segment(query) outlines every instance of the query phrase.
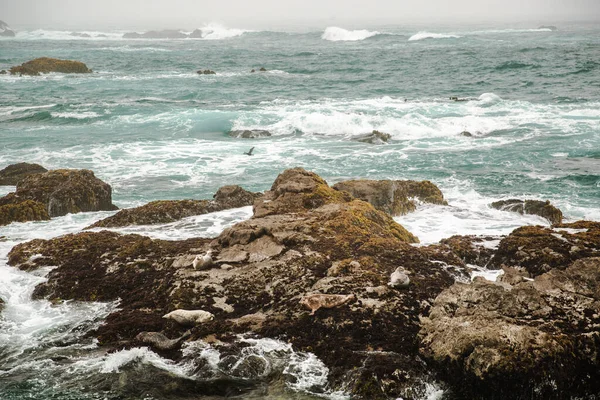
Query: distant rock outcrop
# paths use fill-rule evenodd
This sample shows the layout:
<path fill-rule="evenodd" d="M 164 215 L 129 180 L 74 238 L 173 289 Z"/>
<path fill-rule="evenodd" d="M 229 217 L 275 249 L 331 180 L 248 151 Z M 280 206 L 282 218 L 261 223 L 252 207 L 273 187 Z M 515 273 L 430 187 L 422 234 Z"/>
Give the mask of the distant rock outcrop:
<path fill-rule="evenodd" d="M 495 202 L 490 205 L 493 208 L 504 211 L 516 212 L 520 214 L 531 214 L 540 216 L 547 219 L 552 224 L 559 224 L 562 222 L 563 214 L 559 209 L 551 205 L 549 201 L 529 200 L 510 199 Z"/>
<path fill-rule="evenodd" d="M 38 164 L 24 163 L 16 163 L 8 166 L 0 171 L 0 185 L 9 185 L 16 186 L 18 182 L 30 175 L 47 172 L 47 169 Z"/>
<path fill-rule="evenodd" d="M 419 181 L 367 180 L 350 180 L 336 183 L 333 188 L 340 191 L 345 191 L 357 198 L 370 203 L 377 209 L 385 212 L 393 216 L 398 216 L 407 214 L 415 210 L 417 205 L 414 199 L 417 199 L 422 202 L 434 204 L 447 205 L 442 193 L 437 186 L 429 181 Z"/>
<path fill-rule="evenodd" d="M 55 59 L 54 58 L 42 57 L 26 62 L 19 66 L 15 66 L 10 69 L 10 73 L 13 75 L 19 74 L 20 75 L 28 75 L 37 76 L 43 73 L 57 72 L 62 73 L 90 73 L 93 71 L 87 68 L 86 64 L 78 61 Z"/>
<path fill-rule="evenodd" d="M 198 69 L 197 74 L 204 75 L 212 75 L 216 74 L 216 72 L 208 69 L 204 70 L 199 70 Z"/>
<path fill-rule="evenodd" d="M 9 25 L 4 22 L 0 20 L 0 36 L 7 37 L 13 37 L 15 36 L 15 32 L 9 27 Z"/>
<path fill-rule="evenodd" d="M 195 30 L 187 36 L 190 38 L 203 38 L 203 34 L 202 30 L 198 29 L 195 29 Z"/>
<path fill-rule="evenodd" d="M 91 38 L 91 35 L 87 33 L 73 32 L 69 34 L 71 35 L 70 36 L 76 37 L 87 38 Z"/>
<path fill-rule="evenodd" d="M 187 38 L 188 35 L 178 30 L 162 30 L 160 31 L 149 31 L 144 33 L 130 32 L 124 34 L 123 37 L 125 39 L 180 39 Z"/>

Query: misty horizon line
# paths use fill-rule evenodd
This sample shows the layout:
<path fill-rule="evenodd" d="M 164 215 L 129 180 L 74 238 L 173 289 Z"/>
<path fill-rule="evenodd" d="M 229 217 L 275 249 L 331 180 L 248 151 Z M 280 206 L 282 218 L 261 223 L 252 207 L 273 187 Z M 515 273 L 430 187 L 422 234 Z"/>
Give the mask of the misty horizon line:
<path fill-rule="evenodd" d="M 569 26 L 596 24 L 600 19 L 547 19 L 541 18 L 517 20 L 496 19 L 469 21 L 430 20 L 426 21 L 414 20 L 410 21 L 368 20 L 328 18 L 309 20 L 301 19 L 282 21 L 276 23 L 264 21 L 225 21 L 214 18 L 214 20 L 203 20 L 195 23 L 183 22 L 146 21 L 138 23 L 54 23 L 50 24 L 44 23 L 22 23 L 16 24 L 3 19 L 14 31 L 47 30 L 97 30 L 130 31 L 169 30 L 192 31 L 196 29 L 201 29 L 210 25 L 220 25 L 227 28 L 261 30 L 281 30 L 285 29 L 298 30 L 321 30 L 333 26 L 349 29 L 362 29 L 382 27 L 429 28 L 468 28 L 483 27 L 492 28 L 496 27 L 511 28 L 536 28 L 542 25 Z"/>

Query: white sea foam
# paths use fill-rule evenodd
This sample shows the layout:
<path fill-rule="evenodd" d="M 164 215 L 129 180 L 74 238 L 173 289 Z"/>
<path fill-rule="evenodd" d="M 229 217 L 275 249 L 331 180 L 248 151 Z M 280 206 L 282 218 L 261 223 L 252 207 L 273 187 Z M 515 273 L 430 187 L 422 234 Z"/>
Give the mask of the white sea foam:
<path fill-rule="evenodd" d="M 441 239 L 456 235 L 472 235 L 495 236 L 508 234 L 518 227 L 526 225 L 539 225 L 548 226 L 549 222 L 544 218 L 534 215 L 523 215 L 516 213 L 502 211 L 491 208 L 489 204 L 499 199 L 483 196 L 470 188 L 469 182 L 458 182 L 453 179 L 438 183 L 449 205 L 445 206 L 435 205 L 420 205 L 416 211 L 394 219 L 419 238 L 422 244 L 438 243 Z"/>
<path fill-rule="evenodd" d="M 332 41 L 359 41 L 364 40 L 370 37 L 380 34 L 381 33 L 377 31 L 359 30 L 347 30 L 342 28 L 336 27 L 327 27 L 321 37 L 322 39 Z"/>
<path fill-rule="evenodd" d="M 216 23 L 210 23 L 198 29 L 202 30 L 202 39 L 209 40 L 216 40 L 227 39 L 235 37 L 241 36 L 246 33 L 254 31 L 244 29 L 228 28 L 220 24 Z"/>
<path fill-rule="evenodd" d="M 124 234 L 138 234 L 164 240 L 183 240 L 198 237 L 216 237 L 225 229 L 235 224 L 249 219 L 252 215 L 252 206 L 230 209 L 218 212 L 207 214 L 189 217 L 167 224 L 163 224 L 131 226 L 120 228 L 99 228 L 94 230 L 98 231 L 103 230 L 112 230 Z"/>
<path fill-rule="evenodd" d="M 421 31 L 411 36 L 408 40 L 411 41 L 417 41 L 427 39 L 441 39 L 456 38 L 460 38 L 460 36 L 455 35 L 451 34 L 447 34 L 433 33 L 425 31 Z"/>
<path fill-rule="evenodd" d="M 83 112 L 56 112 L 51 113 L 52 116 L 57 118 L 74 119 L 81 119 L 96 118 L 100 116 L 98 113 L 90 111 L 85 111 Z"/>
<path fill-rule="evenodd" d="M 26 31 L 17 31 L 15 39 L 30 40 L 106 40 L 116 40 L 122 38 L 123 32 L 112 32 L 90 31 L 68 31 L 48 30 L 38 29 L 40 30 Z M 91 35 L 88 37 L 75 36 L 71 33 Z"/>

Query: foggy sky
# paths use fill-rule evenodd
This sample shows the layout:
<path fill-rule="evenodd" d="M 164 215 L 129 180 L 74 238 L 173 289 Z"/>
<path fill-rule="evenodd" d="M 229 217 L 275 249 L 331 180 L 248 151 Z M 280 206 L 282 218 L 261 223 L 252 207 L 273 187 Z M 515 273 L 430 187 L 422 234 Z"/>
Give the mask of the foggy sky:
<path fill-rule="evenodd" d="M 157 29 L 172 28 L 192 29 L 210 22 L 218 22 L 242 28 L 295 25 L 340 25 L 344 23 L 392 24 L 411 23 L 419 24 L 436 23 L 448 23 L 525 22 L 544 23 L 564 21 L 587 21 L 600 20 L 600 0 L 360 0 L 156 0 L 0 0 L 0 18 L 14 28 L 107 28 L 153 28 Z"/>

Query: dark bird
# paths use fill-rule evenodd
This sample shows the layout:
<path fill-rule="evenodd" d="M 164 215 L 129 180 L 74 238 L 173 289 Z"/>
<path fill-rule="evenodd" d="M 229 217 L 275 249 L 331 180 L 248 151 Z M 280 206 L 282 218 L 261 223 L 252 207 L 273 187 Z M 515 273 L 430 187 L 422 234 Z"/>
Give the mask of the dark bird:
<path fill-rule="evenodd" d="M 252 153 L 255 147 L 252 147 L 248 152 L 244 152 L 244 154 L 249 156 L 253 155 Z"/>

